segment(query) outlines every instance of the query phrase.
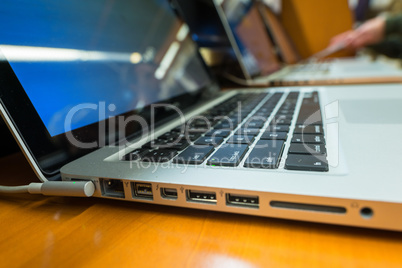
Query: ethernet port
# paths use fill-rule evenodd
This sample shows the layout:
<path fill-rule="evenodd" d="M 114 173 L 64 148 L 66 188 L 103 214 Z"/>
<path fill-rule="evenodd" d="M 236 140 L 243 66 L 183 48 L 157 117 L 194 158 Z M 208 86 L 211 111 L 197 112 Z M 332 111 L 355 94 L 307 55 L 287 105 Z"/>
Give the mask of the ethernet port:
<path fill-rule="evenodd" d="M 136 182 L 134 183 L 130 183 L 132 184 L 133 194 L 133 198 L 148 199 L 153 200 L 153 196 L 152 185 L 151 183 L 144 183 Z"/>
<path fill-rule="evenodd" d="M 100 179 L 100 181 L 102 196 L 118 198 L 125 198 L 124 190 L 124 186 L 122 181 L 121 180 L 113 179 Z"/>

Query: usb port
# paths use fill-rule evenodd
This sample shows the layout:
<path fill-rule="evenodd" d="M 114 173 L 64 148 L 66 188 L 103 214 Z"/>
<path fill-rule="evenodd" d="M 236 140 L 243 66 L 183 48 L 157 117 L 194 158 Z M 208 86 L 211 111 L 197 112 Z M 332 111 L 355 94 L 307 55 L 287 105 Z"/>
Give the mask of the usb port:
<path fill-rule="evenodd" d="M 226 194 L 226 204 L 232 206 L 238 206 L 254 208 L 258 208 L 259 206 L 259 197 L 257 196 L 242 195 L 236 194 L 228 194 L 230 193 Z"/>
<path fill-rule="evenodd" d="M 188 201 L 215 204 L 217 203 L 216 194 L 215 192 L 202 191 L 194 190 L 186 190 L 187 194 L 187 199 Z"/>
<path fill-rule="evenodd" d="M 132 183 L 133 191 L 133 197 L 136 198 L 149 199 L 153 200 L 153 198 L 152 185 L 149 183 L 139 183 L 135 182 L 137 183 Z"/>
<path fill-rule="evenodd" d="M 171 188 L 161 188 L 161 194 L 162 198 L 169 199 L 171 199 L 176 200 L 178 197 L 177 189 Z"/>

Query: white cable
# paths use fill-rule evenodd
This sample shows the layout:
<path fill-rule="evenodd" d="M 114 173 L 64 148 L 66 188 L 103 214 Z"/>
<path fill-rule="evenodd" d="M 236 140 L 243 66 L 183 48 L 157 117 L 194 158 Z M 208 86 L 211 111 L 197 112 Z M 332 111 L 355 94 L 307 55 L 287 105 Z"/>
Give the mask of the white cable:
<path fill-rule="evenodd" d="M 0 186 L 0 193 L 26 193 L 37 194 L 50 195 L 65 196 L 90 197 L 94 194 L 95 190 L 95 186 L 93 182 L 89 181 L 49 181 L 42 183 L 30 183 L 29 185 L 21 186 Z"/>
<path fill-rule="evenodd" d="M 27 193 L 28 191 L 28 185 L 24 185 L 26 186 L 0 186 L 0 193 Z"/>

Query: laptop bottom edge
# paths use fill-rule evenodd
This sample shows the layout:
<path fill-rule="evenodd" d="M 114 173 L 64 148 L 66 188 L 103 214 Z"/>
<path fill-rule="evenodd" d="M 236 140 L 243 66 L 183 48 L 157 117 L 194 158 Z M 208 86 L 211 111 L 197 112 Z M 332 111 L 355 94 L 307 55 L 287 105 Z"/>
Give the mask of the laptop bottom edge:
<path fill-rule="evenodd" d="M 294 194 L 240 190 L 236 189 L 194 186 L 194 185 L 171 184 L 145 181 L 139 181 L 115 179 L 90 178 L 88 179 L 63 177 L 64 180 L 90 180 L 95 183 L 97 190 L 94 196 L 102 198 L 154 204 L 189 208 L 232 213 L 258 216 L 330 224 L 398 231 L 402 231 L 402 227 L 393 219 L 402 210 L 402 204 L 379 201 L 315 196 L 306 196 Z"/>

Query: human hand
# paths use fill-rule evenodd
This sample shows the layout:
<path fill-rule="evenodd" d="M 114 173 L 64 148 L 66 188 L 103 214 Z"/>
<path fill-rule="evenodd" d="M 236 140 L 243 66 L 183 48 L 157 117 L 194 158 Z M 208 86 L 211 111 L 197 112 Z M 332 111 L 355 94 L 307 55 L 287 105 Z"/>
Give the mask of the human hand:
<path fill-rule="evenodd" d="M 330 41 L 330 46 L 334 46 L 338 44 L 342 44 L 346 49 L 355 50 L 368 45 L 374 44 L 380 42 L 384 38 L 385 32 L 385 18 L 381 16 L 367 21 L 355 30 L 351 30 L 340 34 L 334 37 Z"/>

